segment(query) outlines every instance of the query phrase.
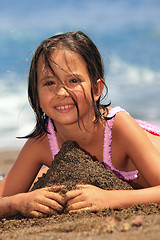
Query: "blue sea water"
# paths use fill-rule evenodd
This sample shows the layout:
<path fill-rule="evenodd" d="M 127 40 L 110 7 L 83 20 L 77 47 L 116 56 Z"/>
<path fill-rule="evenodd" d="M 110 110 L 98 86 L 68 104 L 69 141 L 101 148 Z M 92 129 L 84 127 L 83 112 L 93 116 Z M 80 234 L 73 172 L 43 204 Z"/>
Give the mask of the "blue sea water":
<path fill-rule="evenodd" d="M 18 140 L 15 136 L 23 136 L 31 132 L 35 124 L 34 115 L 28 103 L 27 96 L 27 79 L 29 67 L 29 62 L 33 52 L 41 41 L 50 36 L 60 32 L 75 30 L 81 30 L 85 32 L 93 39 L 100 51 L 104 60 L 105 70 L 105 81 L 109 88 L 109 92 L 108 97 L 105 101 L 111 100 L 113 106 L 119 105 L 129 111 L 133 117 L 153 122 L 160 125 L 160 109 L 159 105 L 160 101 L 160 1 L 158 0 L 97 0 L 83 0 L 79 1 L 69 0 L 54 1 L 48 0 L 44 1 L 40 0 L 27 1 L 13 0 L 1 0 L 0 17 L 0 122 L 0 149 L 11 147 L 18 148 L 24 144 L 24 140 Z"/>

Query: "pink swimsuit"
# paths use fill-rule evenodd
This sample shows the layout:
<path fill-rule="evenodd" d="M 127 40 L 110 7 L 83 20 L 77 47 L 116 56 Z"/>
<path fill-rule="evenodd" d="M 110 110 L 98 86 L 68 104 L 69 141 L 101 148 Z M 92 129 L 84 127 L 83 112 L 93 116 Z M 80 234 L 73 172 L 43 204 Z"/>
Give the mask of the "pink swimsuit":
<path fill-rule="evenodd" d="M 126 111 L 119 107 L 113 107 L 109 112 L 108 117 L 114 117 L 110 120 L 107 120 L 106 122 L 104 134 L 104 138 L 103 155 L 103 161 L 105 168 L 110 170 L 113 171 L 116 176 L 125 181 L 130 181 L 135 180 L 138 176 L 138 170 L 126 172 L 125 171 L 121 171 L 115 168 L 112 163 L 111 154 L 112 131 L 112 127 L 114 120 L 115 115 L 119 112 L 125 112 L 128 114 Z M 49 144 L 50 142 L 50 147 L 52 154 L 53 160 L 54 158 L 54 156 L 59 152 L 59 148 L 58 143 L 56 136 L 51 120 L 49 119 L 48 123 L 48 127 L 47 129 L 50 134 L 48 134 Z M 151 123 L 139 120 L 136 120 L 141 127 L 145 130 L 155 135 L 160 136 L 160 127 L 154 124 L 151 124 Z"/>

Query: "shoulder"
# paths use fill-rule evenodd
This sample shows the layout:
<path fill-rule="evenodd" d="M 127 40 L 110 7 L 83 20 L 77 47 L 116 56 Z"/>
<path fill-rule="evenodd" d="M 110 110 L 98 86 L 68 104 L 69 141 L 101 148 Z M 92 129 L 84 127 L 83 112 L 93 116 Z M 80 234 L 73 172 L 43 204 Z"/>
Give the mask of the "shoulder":
<path fill-rule="evenodd" d="M 119 112 L 115 115 L 114 120 L 112 126 L 112 138 L 116 145 L 123 149 L 125 153 L 125 155 L 130 155 L 130 151 L 131 152 L 139 147 L 146 138 L 146 134 L 145 134 L 143 129 L 142 129 L 134 118 L 125 112 Z"/>
<path fill-rule="evenodd" d="M 48 140 L 47 135 L 46 135 L 39 138 L 32 138 L 28 139 L 24 146 L 23 147 L 20 153 L 20 156 L 27 157 L 28 159 L 32 159 L 32 161 L 35 161 L 42 165 L 48 165 L 48 158 L 51 159 L 53 159 L 52 158 L 51 154 Z"/>
<path fill-rule="evenodd" d="M 115 114 L 117 115 L 115 115 L 112 129 L 113 133 L 119 136 L 119 134 L 121 135 L 130 137 L 130 134 L 134 132 L 135 134 L 135 130 L 139 132 L 143 131 L 139 125 L 134 118 L 127 113 L 128 112 L 121 111 L 117 113 Z"/>
<path fill-rule="evenodd" d="M 122 148 L 126 156 L 128 156 L 133 160 L 131 161 L 135 162 L 142 157 L 139 156 L 144 156 L 146 151 L 150 148 L 152 148 L 151 143 L 148 138 L 145 132 L 139 125 L 134 118 L 127 114 L 123 112 L 119 112 L 115 117 L 112 129 L 112 132 L 113 138 L 116 144 L 120 148 Z"/>

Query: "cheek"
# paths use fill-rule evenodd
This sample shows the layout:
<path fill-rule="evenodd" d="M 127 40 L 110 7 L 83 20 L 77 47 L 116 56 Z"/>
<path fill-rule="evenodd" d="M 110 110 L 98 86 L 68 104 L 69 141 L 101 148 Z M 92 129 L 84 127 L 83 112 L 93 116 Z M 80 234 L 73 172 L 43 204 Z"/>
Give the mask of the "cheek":
<path fill-rule="evenodd" d="M 39 99 L 39 104 L 42 109 L 46 107 L 47 107 L 48 104 L 50 100 L 48 99 L 50 99 L 48 94 L 45 93 L 41 91 L 40 90 L 38 95 Z"/>
<path fill-rule="evenodd" d="M 41 108 L 42 106 L 42 104 L 44 100 L 43 99 L 43 95 L 42 95 L 40 90 L 38 90 L 38 94 L 39 104 Z"/>
<path fill-rule="evenodd" d="M 91 102 L 92 101 L 91 94 L 89 91 L 83 91 L 82 89 L 80 90 L 76 90 L 74 91 L 74 95 L 76 99 L 79 103 L 82 102 L 86 102 L 84 103 Z"/>

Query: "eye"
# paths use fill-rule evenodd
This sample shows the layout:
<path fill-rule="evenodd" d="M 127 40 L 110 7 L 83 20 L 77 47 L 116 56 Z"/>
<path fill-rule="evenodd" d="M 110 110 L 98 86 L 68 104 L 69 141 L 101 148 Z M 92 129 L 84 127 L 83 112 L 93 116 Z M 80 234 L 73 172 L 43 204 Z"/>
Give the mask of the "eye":
<path fill-rule="evenodd" d="M 80 81 L 80 79 L 74 78 L 70 80 L 70 83 L 79 83 Z"/>
<path fill-rule="evenodd" d="M 53 81 L 47 81 L 45 84 L 45 86 L 51 86 L 55 85 L 55 82 Z"/>

